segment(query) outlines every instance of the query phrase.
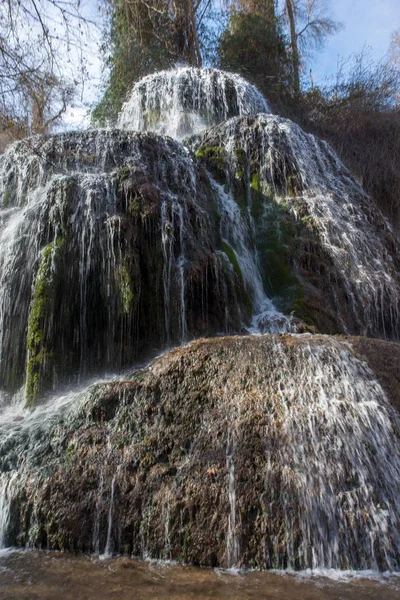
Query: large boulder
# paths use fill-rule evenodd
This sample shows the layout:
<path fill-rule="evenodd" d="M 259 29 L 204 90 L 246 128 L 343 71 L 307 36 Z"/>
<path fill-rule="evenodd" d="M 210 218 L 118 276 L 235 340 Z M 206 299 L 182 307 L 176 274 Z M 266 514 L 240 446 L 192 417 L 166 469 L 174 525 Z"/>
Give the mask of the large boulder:
<path fill-rule="evenodd" d="M 144 370 L 136 371 L 128 379 L 96 385 L 73 403 L 64 415 L 38 415 L 33 422 L 12 424 L 2 436 L 0 466 L 10 508 L 6 543 L 88 552 L 118 552 L 210 566 L 233 566 L 291 568 L 398 569 L 400 565 L 399 544 L 400 510 L 400 419 L 398 403 L 400 346 L 393 343 L 362 339 L 304 335 L 267 335 L 200 340 L 166 354 Z"/>

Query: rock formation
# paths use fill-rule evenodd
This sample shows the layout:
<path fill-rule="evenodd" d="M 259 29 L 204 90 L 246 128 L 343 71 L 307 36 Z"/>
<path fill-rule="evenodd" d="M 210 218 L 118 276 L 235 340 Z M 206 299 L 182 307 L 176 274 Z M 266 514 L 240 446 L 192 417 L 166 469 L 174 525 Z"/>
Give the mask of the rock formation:
<path fill-rule="evenodd" d="M 318 568 L 391 570 L 400 568 L 400 374 L 400 345 L 387 340 L 400 340 L 399 246 L 390 226 L 329 147 L 287 120 L 268 113 L 268 105 L 255 89 L 237 76 L 218 71 L 186 69 L 152 75 L 136 85 L 120 116 L 120 129 L 68 133 L 22 140 L 0 157 L 0 547 L 11 544 L 110 554 L 116 552 L 210 566 L 277 568 Z M 133 370 L 133 365 L 168 349 L 148 367 Z M 87 388 L 88 377 L 104 380 Z M 124 371 L 112 381 L 108 373 Z"/>

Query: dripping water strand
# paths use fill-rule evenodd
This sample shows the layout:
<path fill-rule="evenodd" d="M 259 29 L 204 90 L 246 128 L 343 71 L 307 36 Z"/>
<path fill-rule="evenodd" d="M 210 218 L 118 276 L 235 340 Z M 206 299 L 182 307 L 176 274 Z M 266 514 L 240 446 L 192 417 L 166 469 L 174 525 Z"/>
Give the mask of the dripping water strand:
<path fill-rule="evenodd" d="M 111 541 L 112 537 L 113 519 L 114 503 L 114 499 L 115 483 L 116 475 L 114 475 L 111 483 L 110 502 L 108 516 L 108 522 L 107 533 L 106 544 L 104 554 L 104 558 L 108 558 L 112 556 Z"/>
<path fill-rule="evenodd" d="M 235 473 L 235 468 L 233 450 L 230 427 L 228 426 L 226 453 L 226 463 L 228 478 L 228 494 L 229 506 L 228 523 L 226 549 L 227 557 L 227 566 L 230 568 L 238 566 L 239 558 L 239 542 L 237 536 L 236 500 Z"/>

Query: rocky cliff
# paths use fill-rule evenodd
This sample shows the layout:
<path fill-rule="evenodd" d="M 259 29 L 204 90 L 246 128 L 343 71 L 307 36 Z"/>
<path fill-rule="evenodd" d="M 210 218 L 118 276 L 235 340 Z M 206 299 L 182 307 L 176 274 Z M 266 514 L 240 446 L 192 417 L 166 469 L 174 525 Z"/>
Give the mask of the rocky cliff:
<path fill-rule="evenodd" d="M 400 348 L 397 344 L 363 339 L 319 336 L 273 336 L 267 335 L 202 340 L 172 351 L 156 360 L 150 367 L 133 373 L 129 379 L 94 386 L 64 417 L 32 427 L 1 442 L 1 471 L 19 468 L 19 477 L 9 484 L 11 522 L 8 543 L 90 552 L 125 552 L 137 556 L 179 560 L 200 565 L 293 568 L 319 567 L 395 570 L 400 562 L 398 539 L 399 525 L 400 461 L 398 397 Z"/>
<path fill-rule="evenodd" d="M 0 548 L 11 544 L 109 554 L 116 552 L 215 566 L 396 570 L 400 568 L 400 405 L 399 344 L 370 337 L 400 340 L 400 267 L 398 243 L 390 227 L 329 147 L 287 120 L 267 113 L 268 105 L 257 91 L 239 77 L 215 70 L 185 69 L 152 75 L 136 85 L 119 119 L 122 129 L 89 131 L 34 138 L 17 143 L 0 158 Z M 133 364 L 170 349 L 147 368 L 133 369 Z M 182 143 L 166 135 L 190 136 Z M 93 376 L 102 382 L 87 388 Z"/>

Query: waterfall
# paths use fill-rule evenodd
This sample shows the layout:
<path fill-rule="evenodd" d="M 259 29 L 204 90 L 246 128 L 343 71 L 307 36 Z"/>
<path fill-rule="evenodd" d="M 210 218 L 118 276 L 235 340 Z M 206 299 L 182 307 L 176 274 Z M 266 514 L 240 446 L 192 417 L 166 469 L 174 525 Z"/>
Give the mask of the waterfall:
<path fill-rule="evenodd" d="M 203 69 L 183 67 L 175 70 L 163 71 L 149 75 L 134 85 L 130 97 L 124 105 L 120 114 L 118 124 L 119 128 L 140 131 L 152 131 L 178 139 L 182 139 L 192 134 L 198 133 L 213 125 L 225 121 L 231 117 L 255 114 L 261 112 L 269 112 L 268 104 L 258 90 L 238 75 L 226 73 L 215 69 Z"/>
<path fill-rule="evenodd" d="M 63 385 L 73 384 L 105 369 L 121 369 L 131 364 L 140 352 L 183 342 L 208 329 L 208 311 L 214 311 L 218 295 L 228 294 L 224 263 L 214 253 L 216 219 L 213 192 L 206 177 L 186 148 L 176 142 L 150 134 L 115 131 L 91 131 L 38 138 L 17 143 L 0 160 L 0 389 L 12 395 L 25 383 L 28 404 L 34 405 L 44 392 L 54 392 Z M 227 305 L 231 330 L 240 327 L 238 300 L 227 298 L 214 317 L 213 330 L 218 333 L 224 326 Z M 200 319 L 197 302 L 201 302 L 204 315 Z M 215 278 L 221 283 L 220 290 L 213 285 Z M 236 281 L 231 290 L 241 285 Z M 204 290 L 204 282 L 212 283 Z"/>
<path fill-rule="evenodd" d="M 240 77 L 214 69 L 184 68 L 152 74 L 136 84 L 119 117 L 119 129 L 40 136 L 16 143 L 0 159 L 0 545 L 22 543 L 65 550 L 123 552 L 207 565 L 256 566 L 263 568 L 396 570 L 400 564 L 400 415 L 393 409 L 380 381 L 356 352 L 356 342 L 322 335 L 340 333 L 400 339 L 400 257 L 392 229 L 329 147 L 287 120 L 271 114 L 260 93 Z M 126 373 L 138 359 L 179 345 L 149 367 L 107 384 L 104 373 Z M 87 390 L 83 383 L 100 376 L 103 383 Z M 116 488 L 115 464 L 123 468 Z M 382 341 L 391 357 L 396 351 Z M 322 332 L 300 336 L 296 331 Z M 226 434 L 225 414 L 231 416 Z M 271 335 L 243 336 L 242 332 Z M 207 337 L 184 347 L 187 341 Z"/>
<path fill-rule="evenodd" d="M 236 502 L 235 473 L 233 450 L 230 430 L 228 426 L 228 434 L 226 452 L 226 461 L 228 476 L 228 495 L 229 503 L 228 526 L 226 541 L 226 546 L 227 564 L 228 568 L 234 567 L 238 565 L 240 557 L 239 542 L 237 535 Z"/>
<path fill-rule="evenodd" d="M 104 556 L 132 545 L 137 555 L 181 558 L 183 538 L 196 557 L 197 547 L 204 557 L 219 555 L 222 564 L 235 565 L 254 563 L 266 568 L 306 568 L 395 570 L 399 568 L 400 528 L 400 419 L 375 376 L 352 348 L 350 343 L 325 336 L 298 335 L 276 336 L 264 335 L 203 340 L 162 356 L 147 372 L 137 372 L 134 379 L 100 386 L 72 398 L 39 407 L 21 420 L 9 421 L 0 432 L 0 460 L 7 459 L 22 485 L 7 487 L 8 473 L 3 475 L 1 489 L 1 516 L 3 544 L 7 528 L 10 500 L 36 515 L 37 522 L 20 523 L 25 539 L 37 544 L 38 534 L 47 525 L 47 515 L 59 508 L 60 499 L 70 492 L 70 480 L 82 480 L 83 495 L 74 495 L 70 509 L 63 503 L 78 547 L 93 549 L 92 538 L 99 528 L 93 489 L 97 495 L 97 509 L 103 515 L 107 495 L 107 511 Z M 118 506 L 126 506 L 118 539 L 116 535 L 116 475 L 111 476 L 108 495 L 101 479 L 104 466 L 109 464 L 112 451 L 112 464 L 120 464 L 125 475 L 118 489 Z M 49 472 L 50 483 L 42 496 L 39 489 L 47 484 L 39 474 Z M 231 415 L 227 435 L 224 415 Z M 60 539 L 56 522 L 52 540 Z M 80 523 L 85 513 L 87 526 Z"/>
<path fill-rule="evenodd" d="M 166 492 L 166 496 L 164 506 L 164 512 L 163 516 L 164 524 L 164 560 L 171 560 L 171 537 L 170 533 L 171 515 L 171 491 L 170 489 Z"/>
<path fill-rule="evenodd" d="M 265 292 L 254 242 L 254 233 L 247 214 L 243 213 L 233 197 L 232 193 L 226 191 L 222 185 L 212 178 L 212 184 L 216 192 L 216 200 L 221 219 L 220 228 L 226 260 L 230 260 L 226 252 L 233 253 L 240 268 L 240 275 L 244 280 L 245 286 L 251 298 L 253 315 L 251 325 L 248 329 L 250 333 L 281 333 L 290 331 L 294 329 L 290 318 L 279 311 Z"/>
<path fill-rule="evenodd" d="M 7 544 L 7 531 L 9 523 L 10 511 L 10 500 L 8 492 L 9 480 L 8 474 L 2 474 L 0 481 L 0 549 L 5 548 Z"/>
<path fill-rule="evenodd" d="M 329 300 L 345 332 L 400 339 L 400 296 L 398 279 L 399 261 L 397 242 L 390 225 L 326 143 L 309 134 L 290 121 L 274 115 L 262 114 L 255 116 L 230 119 L 187 142 L 207 164 L 225 178 L 223 195 L 230 194 L 248 219 L 256 219 L 253 229 L 254 257 L 261 249 L 265 254 L 263 270 L 267 279 L 273 278 L 276 263 L 278 268 L 275 287 L 279 287 L 285 269 L 291 269 L 310 282 L 317 276 L 320 280 L 316 291 L 323 289 L 323 302 Z M 277 255 L 286 253 L 292 244 L 293 264 L 276 261 Z M 304 248 L 300 247 L 302 239 L 306 239 Z M 299 239 L 296 246 L 296 227 Z"/>
<path fill-rule="evenodd" d="M 185 240 L 185 234 L 187 234 L 187 215 L 183 214 L 185 210 L 179 202 L 177 196 L 163 201 L 161 208 L 162 245 L 164 261 L 163 274 L 164 301 L 165 315 L 165 324 L 166 336 L 168 345 L 170 344 L 171 336 L 171 294 L 173 282 L 173 271 L 175 265 L 176 271 L 176 276 L 180 290 L 179 295 L 180 305 L 179 310 L 180 332 L 180 340 L 182 344 L 186 340 L 187 334 L 186 309 L 185 286 L 185 249 L 186 245 Z M 177 259 L 174 257 L 175 237 L 175 233 L 177 226 L 179 233 L 179 255 Z"/>
<path fill-rule="evenodd" d="M 104 554 L 104 558 L 108 558 L 112 556 L 111 540 L 113 524 L 114 497 L 115 481 L 116 475 L 114 475 L 112 479 L 111 485 L 110 502 L 108 516 L 108 523 L 106 543 Z"/>
<path fill-rule="evenodd" d="M 96 516 L 93 533 L 93 541 L 92 543 L 94 551 L 97 555 L 100 555 L 100 524 L 101 512 L 102 500 L 104 484 L 104 477 L 103 470 L 101 470 L 98 486 L 96 498 Z"/>
<path fill-rule="evenodd" d="M 271 504 L 265 502 L 268 536 L 265 540 L 265 549 L 270 548 L 271 556 L 280 557 L 290 568 L 351 568 L 355 561 L 360 569 L 398 568 L 396 554 L 400 545 L 400 513 L 397 499 L 400 492 L 400 446 L 398 436 L 400 419 L 391 407 L 381 387 L 371 372 L 350 353 L 350 348 L 344 343 L 331 342 L 328 346 L 312 343 L 303 346 L 298 355 L 291 355 L 278 341 L 274 348 L 277 373 L 269 383 L 270 389 L 275 391 L 274 401 L 269 410 L 265 428 L 265 458 L 264 487 L 270 491 Z M 279 510 L 283 521 L 275 520 Z"/>

